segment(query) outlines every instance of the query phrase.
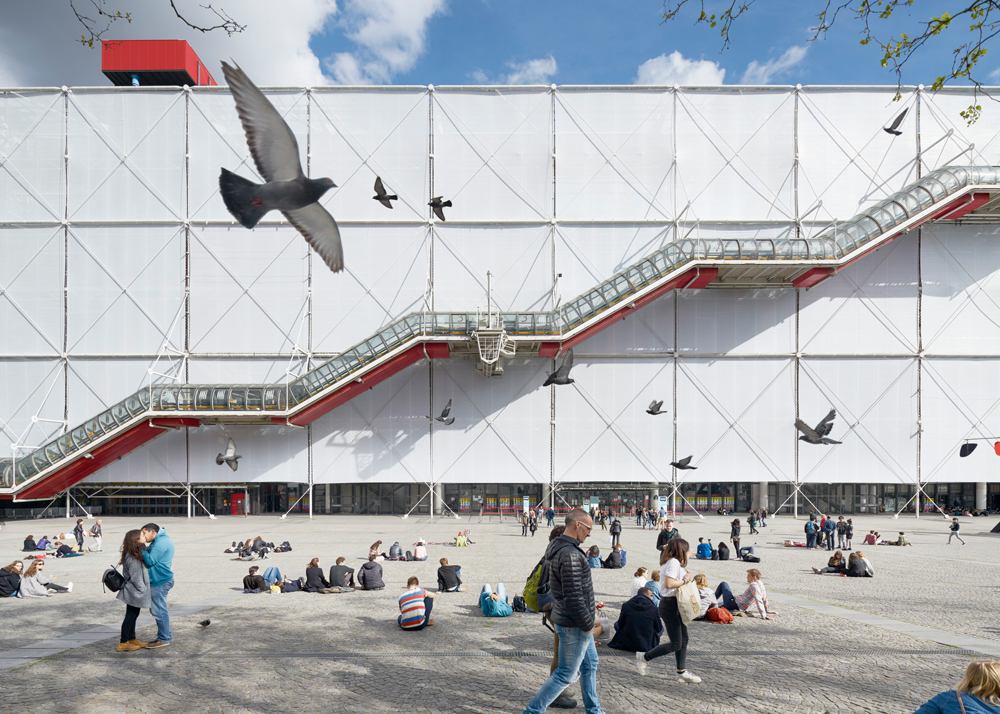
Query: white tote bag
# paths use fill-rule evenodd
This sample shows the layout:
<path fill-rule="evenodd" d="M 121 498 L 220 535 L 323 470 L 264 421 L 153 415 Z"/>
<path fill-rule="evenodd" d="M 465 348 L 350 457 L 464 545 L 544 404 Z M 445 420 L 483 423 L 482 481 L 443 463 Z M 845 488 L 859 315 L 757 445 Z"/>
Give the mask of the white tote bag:
<path fill-rule="evenodd" d="M 677 605 L 682 622 L 687 625 L 698 615 L 700 607 L 700 597 L 697 585 L 692 581 L 676 589 Z"/>

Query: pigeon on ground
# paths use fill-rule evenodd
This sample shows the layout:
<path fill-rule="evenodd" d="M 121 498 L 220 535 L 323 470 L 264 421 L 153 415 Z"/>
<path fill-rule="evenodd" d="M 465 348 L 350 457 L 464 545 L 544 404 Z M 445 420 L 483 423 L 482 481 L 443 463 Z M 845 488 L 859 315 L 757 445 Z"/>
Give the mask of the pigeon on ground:
<path fill-rule="evenodd" d="M 234 472 L 238 469 L 238 461 L 242 456 L 236 454 L 236 447 L 232 438 L 229 438 L 225 454 L 221 453 L 218 454 L 216 460 L 217 465 L 221 465 L 227 463 Z"/>
<path fill-rule="evenodd" d="M 645 413 L 652 415 L 659 415 L 667 413 L 662 410 L 663 400 L 657 401 L 653 400 L 647 409 Z"/>
<path fill-rule="evenodd" d="M 569 377 L 569 374 L 573 364 L 573 350 L 571 349 L 566 354 L 559 368 L 554 372 L 549 374 L 543 386 L 548 386 L 553 384 L 558 385 L 567 385 L 576 381 Z"/>
<path fill-rule="evenodd" d="M 432 207 L 434 214 L 442 221 L 446 220 L 444 215 L 443 208 L 452 206 L 451 200 L 443 201 L 441 196 L 431 198 L 433 199 L 427 204 Z"/>
<path fill-rule="evenodd" d="M 452 400 L 450 399 L 446 406 L 441 413 L 441 415 L 436 418 L 436 420 L 445 424 L 448 425 L 452 424 L 456 419 L 453 417 L 449 417 L 450 412 L 452 404 Z"/>
<path fill-rule="evenodd" d="M 211 623 L 211 621 L 206 619 L 202 621 L 198 624 L 203 628 L 207 628 Z"/>
<path fill-rule="evenodd" d="M 795 424 L 796 428 L 804 434 L 798 439 L 811 444 L 821 444 L 826 445 L 843 443 L 827 437 L 832 432 L 833 421 L 836 416 L 836 410 L 832 408 L 825 418 L 813 429 L 800 419 L 796 419 Z"/>
<path fill-rule="evenodd" d="M 398 196 L 394 194 L 387 194 L 381 179 L 380 177 L 376 177 L 374 187 L 376 194 L 372 199 L 380 202 L 384 206 L 392 210 L 393 207 L 391 203 L 392 200 L 398 200 Z"/>
<path fill-rule="evenodd" d="M 903 134 L 898 129 L 908 111 L 908 108 L 904 108 L 902 112 L 898 115 L 889 127 L 883 127 L 884 131 L 892 135 L 897 136 Z"/>
<path fill-rule="evenodd" d="M 271 103 L 238 66 L 234 68 L 223 62 L 222 67 L 245 132 L 250 152 L 260 174 L 267 182 L 263 184 L 254 183 L 223 168 L 219 180 L 221 193 L 227 209 L 245 228 L 253 228 L 270 210 L 280 210 L 286 218 L 303 236 L 333 272 L 342 270 L 344 260 L 339 230 L 334 218 L 317 202 L 329 189 L 336 186 L 330 178 L 310 179 L 302 173 L 297 142 L 290 128 Z"/>
<path fill-rule="evenodd" d="M 695 470 L 698 468 L 690 465 L 691 459 L 692 461 L 692 456 L 689 456 L 680 460 L 676 462 L 671 462 L 670 465 L 678 469 L 685 470 Z"/>

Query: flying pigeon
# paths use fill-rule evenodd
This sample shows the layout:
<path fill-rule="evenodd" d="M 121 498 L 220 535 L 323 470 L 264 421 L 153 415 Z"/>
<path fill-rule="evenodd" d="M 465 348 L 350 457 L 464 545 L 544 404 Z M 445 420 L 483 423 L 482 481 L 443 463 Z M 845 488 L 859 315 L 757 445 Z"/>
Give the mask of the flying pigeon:
<path fill-rule="evenodd" d="M 569 377 L 569 374 L 573 364 L 573 350 L 571 349 L 566 354 L 559 368 L 554 372 L 549 374 L 543 386 L 548 386 L 552 384 L 559 385 L 567 385 L 576 381 Z"/>
<path fill-rule="evenodd" d="M 883 127 L 884 131 L 892 135 L 897 136 L 903 134 L 898 129 L 908 111 L 908 108 L 904 108 L 902 112 L 897 116 L 889 127 Z"/>
<path fill-rule="evenodd" d="M 229 438 L 225 454 L 219 453 L 216 458 L 217 465 L 221 465 L 225 463 L 229 465 L 234 472 L 238 469 L 238 461 L 242 456 L 236 454 L 236 447 L 232 438 Z"/>
<path fill-rule="evenodd" d="M 833 426 L 833 421 L 836 416 L 836 410 L 832 408 L 825 418 L 813 429 L 800 419 L 796 419 L 795 424 L 796 428 L 804 434 L 798 439 L 811 444 L 840 444 L 841 442 L 828 438 Z"/>
<path fill-rule="evenodd" d="M 695 470 L 698 468 L 690 465 L 691 459 L 692 461 L 692 456 L 688 456 L 676 462 L 671 462 L 670 465 L 676 468 L 683 470 Z"/>
<path fill-rule="evenodd" d="M 434 214 L 442 221 L 446 220 L 444 215 L 443 208 L 452 206 L 451 200 L 443 201 L 441 196 L 431 198 L 433 199 L 427 204 L 432 207 Z"/>
<path fill-rule="evenodd" d="M 450 399 L 446 406 L 441 413 L 441 415 L 436 418 L 436 420 L 445 424 L 448 425 L 452 424 L 456 419 L 453 417 L 449 417 L 450 412 L 452 404 L 452 400 Z"/>
<path fill-rule="evenodd" d="M 234 97 L 250 151 L 258 171 L 267 181 L 263 184 L 254 183 L 223 168 L 219 180 L 221 194 L 228 210 L 245 228 L 253 228 L 270 210 L 280 210 L 289 222 L 297 229 L 333 272 L 343 270 L 343 254 L 339 230 L 335 220 L 317 201 L 330 189 L 336 186 L 330 178 L 309 179 L 302 173 L 297 142 L 290 128 L 271 103 L 238 66 L 234 68 L 223 61 L 223 73 Z"/>
<path fill-rule="evenodd" d="M 380 177 L 376 177 L 374 187 L 376 194 L 372 199 L 378 201 L 387 208 L 392 209 L 393 207 L 391 203 L 392 200 L 398 200 L 398 196 L 394 194 L 387 194 L 381 179 Z"/>
<path fill-rule="evenodd" d="M 207 628 L 211 623 L 210 620 L 207 619 L 202 621 L 198 624 L 203 628 Z"/>
<path fill-rule="evenodd" d="M 662 411 L 663 400 L 657 401 L 653 400 L 647 409 L 645 413 L 652 415 L 659 415 L 667 413 Z"/>

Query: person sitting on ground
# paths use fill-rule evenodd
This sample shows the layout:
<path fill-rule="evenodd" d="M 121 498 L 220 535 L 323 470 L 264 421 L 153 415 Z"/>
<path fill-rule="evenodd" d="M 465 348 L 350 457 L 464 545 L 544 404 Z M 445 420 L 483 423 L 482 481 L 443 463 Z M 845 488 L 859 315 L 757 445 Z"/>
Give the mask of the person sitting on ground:
<path fill-rule="evenodd" d="M 652 590 L 644 586 L 638 590 L 637 594 L 623 604 L 617 621 L 614 626 L 615 633 L 608 646 L 615 649 L 633 652 L 647 652 L 658 645 L 664 628 L 655 604 Z"/>
<path fill-rule="evenodd" d="M 898 540 L 893 543 L 886 543 L 891 545 L 900 546 L 912 546 L 912 544 L 906 537 L 904 532 L 899 532 Z"/>
<path fill-rule="evenodd" d="M 404 560 L 404 556 L 403 551 L 398 541 L 390 547 L 389 552 L 389 560 L 396 561 Z"/>
<path fill-rule="evenodd" d="M 602 567 L 608 569 L 621 569 L 625 564 L 625 552 L 620 543 L 616 543 L 613 547 L 609 555 L 602 563 Z"/>
<path fill-rule="evenodd" d="M 398 602 L 400 611 L 397 621 L 402 629 L 413 631 L 421 630 L 428 626 L 434 625 L 434 620 L 430 617 L 433 606 L 434 595 L 419 586 L 419 579 L 412 575 L 407 582 L 407 591 L 400 597 Z"/>
<path fill-rule="evenodd" d="M 368 562 L 364 563 L 359 570 L 357 580 L 362 590 L 383 590 L 385 586 L 382 567 L 376 560 L 378 556 L 369 553 Z"/>
<path fill-rule="evenodd" d="M 258 574 L 259 570 L 259 566 L 251 566 L 249 569 L 249 574 L 243 578 L 243 587 L 245 593 L 257 593 L 269 591 L 269 586 L 262 576 Z"/>
<path fill-rule="evenodd" d="M 698 573 L 694 577 L 694 582 L 698 588 L 700 600 L 699 605 L 699 613 L 692 619 L 704 619 L 709 609 L 717 606 L 717 604 L 714 592 L 709 587 L 707 577 L 703 574 Z"/>
<path fill-rule="evenodd" d="M 468 538 L 462 532 L 458 532 L 460 533 L 456 536 L 455 545 L 457 547 L 466 547 L 469 542 Z"/>
<path fill-rule="evenodd" d="M 728 547 L 725 542 L 720 542 L 716 551 L 717 556 L 719 561 L 729 560 L 730 556 L 730 551 Z"/>
<path fill-rule="evenodd" d="M 870 531 L 868 535 L 866 535 L 863 541 L 864 545 L 877 545 L 877 536 L 875 531 Z"/>
<path fill-rule="evenodd" d="M 464 592 L 466 589 L 462 584 L 460 576 L 461 565 L 451 565 L 446 557 L 439 560 L 440 566 L 437 573 L 438 588 L 439 592 Z"/>
<path fill-rule="evenodd" d="M 649 573 L 648 569 L 644 567 L 640 567 L 635 573 L 631 586 L 631 592 L 630 597 L 635 597 L 640 587 L 645 587 L 649 579 Z"/>
<path fill-rule="evenodd" d="M 323 570 L 319 565 L 319 558 L 313 558 L 309 563 L 306 570 L 306 583 L 303 591 L 315 593 L 325 589 L 331 587 L 329 581 L 325 578 Z"/>
<path fill-rule="evenodd" d="M 969 663 L 962 679 L 955 687 L 935 696 L 920 707 L 912 714 L 981 714 L 996 713 L 1000 708 L 1000 662 L 982 660 Z"/>
<path fill-rule="evenodd" d="M 600 555 L 600 548 L 595 545 L 589 549 L 587 554 L 588 558 L 588 563 L 590 568 L 602 568 L 602 563 Z"/>
<path fill-rule="evenodd" d="M 75 549 L 67 544 L 64 544 L 60 541 L 56 541 L 54 545 L 56 546 L 56 552 L 55 556 L 58 558 L 82 556 L 85 553 L 75 552 Z"/>
<path fill-rule="evenodd" d="M 862 551 L 856 551 L 851 553 L 849 558 L 845 575 L 848 577 L 874 577 L 874 569 Z"/>
<path fill-rule="evenodd" d="M 713 551 L 712 547 L 709 543 L 705 543 L 705 539 L 701 536 L 698 540 L 698 545 L 696 549 L 696 558 L 701 559 L 708 560 L 712 559 L 712 555 Z"/>
<path fill-rule="evenodd" d="M 0 598 L 7 597 L 13 597 L 17 595 L 21 584 L 21 578 L 23 571 L 23 565 L 21 561 L 15 561 L 0 570 Z"/>
<path fill-rule="evenodd" d="M 508 601 L 506 589 L 503 583 L 498 583 L 497 592 L 493 593 L 489 584 L 485 584 L 481 592 L 479 603 L 482 612 L 485 617 L 506 617 L 512 614 L 513 610 Z"/>
<path fill-rule="evenodd" d="M 838 550 L 829 558 L 827 566 L 821 569 L 814 567 L 812 567 L 813 572 L 817 574 L 831 573 L 838 574 L 844 573 L 846 570 L 846 563 L 842 551 Z"/>
<path fill-rule="evenodd" d="M 31 564 L 23 575 L 17 597 L 25 598 L 36 597 L 47 597 L 56 592 L 70 593 L 73 588 L 73 583 L 69 582 L 65 587 L 55 583 L 48 577 L 43 574 L 44 562 L 37 560 Z"/>
<path fill-rule="evenodd" d="M 737 612 L 744 616 L 753 617 L 748 608 L 754 606 L 761 619 L 769 620 L 776 612 L 768 609 L 766 591 L 761 580 L 761 572 L 756 569 L 747 570 L 748 587 L 742 594 L 734 596 L 728 583 L 722 581 L 715 591 L 716 598 L 722 597 L 722 607 L 733 612 Z"/>
<path fill-rule="evenodd" d="M 347 587 L 355 588 L 354 577 L 355 570 L 345 565 L 346 561 L 345 557 L 341 556 L 336 559 L 336 564 L 331 567 L 329 574 L 329 581 L 332 586 Z"/>
<path fill-rule="evenodd" d="M 421 536 L 414 545 L 414 551 L 413 553 L 415 561 L 426 561 L 428 556 L 426 548 L 426 542 Z"/>
<path fill-rule="evenodd" d="M 24 541 L 23 548 L 23 552 L 33 552 L 38 550 L 37 544 L 31 534 Z"/>
<path fill-rule="evenodd" d="M 650 574 L 650 579 L 646 582 L 645 587 L 651 590 L 654 605 L 659 606 L 661 596 L 659 587 L 660 573 L 660 569 L 655 569 Z"/>
<path fill-rule="evenodd" d="M 54 547 L 50 540 L 44 534 L 37 544 L 37 550 L 45 551 L 46 550 L 53 549 Z"/>

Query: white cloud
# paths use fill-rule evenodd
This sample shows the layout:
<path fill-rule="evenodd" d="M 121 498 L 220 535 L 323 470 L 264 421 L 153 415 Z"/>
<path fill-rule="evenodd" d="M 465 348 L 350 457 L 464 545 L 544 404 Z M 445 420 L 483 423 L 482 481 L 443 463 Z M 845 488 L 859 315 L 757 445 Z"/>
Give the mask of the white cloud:
<path fill-rule="evenodd" d="M 506 66 L 510 70 L 508 73 L 499 75 L 496 79 L 491 80 L 483 69 L 476 69 L 469 73 L 469 77 L 476 83 L 481 84 L 517 85 L 530 84 L 549 84 L 551 79 L 558 71 L 557 63 L 551 53 L 548 57 L 530 60 L 520 63 L 508 62 Z"/>
<path fill-rule="evenodd" d="M 685 59 L 678 50 L 649 60 L 640 65 L 634 84 L 641 85 L 675 85 L 692 86 L 711 86 L 723 84 L 726 70 L 714 62 L 707 60 L 693 60 Z"/>
<path fill-rule="evenodd" d="M 995 85 L 1000 79 L 1000 68 L 994 70 L 988 74 L 988 79 L 992 80 Z"/>
<path fill-rule="evenodd" d="M 425 48 L 427 23 L 435 15 L 444 10 L 446 0 L 346 0 L 339 24 L 345 28 L 346 37 L 359 47 L 351 53 L 338 53 L 326 59 L 325 65 L 339 84 L 369 84 L 390 82 L 394 75 L 411 69 Z"/>
<path fill-rule="evenodd" d="M 755 60 L 749 64 L 741 80 L 741 84 L 758 85 L 765 85 L 770 83 L 772 79 L 776 79 L 787 74 L 793 69 L 805 58 L 808 47 L 792 46 L 778 58 L 770 60 L 762 65 Z"/>

